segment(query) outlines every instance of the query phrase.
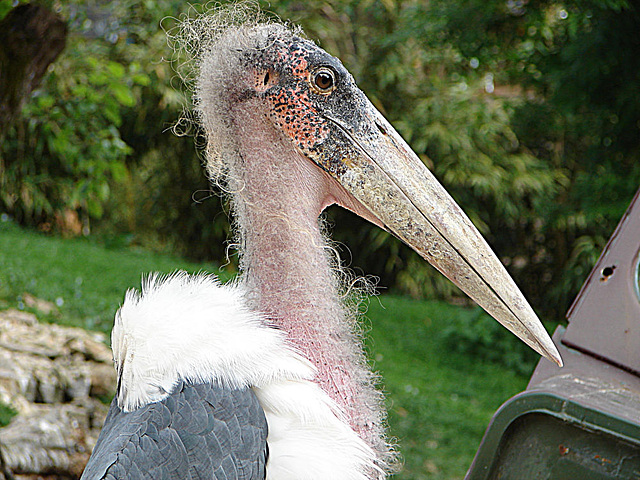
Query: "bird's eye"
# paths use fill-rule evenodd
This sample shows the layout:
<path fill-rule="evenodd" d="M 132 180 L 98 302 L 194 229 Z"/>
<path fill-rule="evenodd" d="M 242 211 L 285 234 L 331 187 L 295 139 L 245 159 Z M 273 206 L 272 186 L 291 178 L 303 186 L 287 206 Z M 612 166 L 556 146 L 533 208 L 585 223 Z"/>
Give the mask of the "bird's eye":
<path fill-rule="evenodd" d="M 331 69 L 327 67 L 321 67 L 312 73 L 311 82 L 313 89 L 318 93 L 327 94 L 334 90 L 335 86 L 335 72 Z"/>

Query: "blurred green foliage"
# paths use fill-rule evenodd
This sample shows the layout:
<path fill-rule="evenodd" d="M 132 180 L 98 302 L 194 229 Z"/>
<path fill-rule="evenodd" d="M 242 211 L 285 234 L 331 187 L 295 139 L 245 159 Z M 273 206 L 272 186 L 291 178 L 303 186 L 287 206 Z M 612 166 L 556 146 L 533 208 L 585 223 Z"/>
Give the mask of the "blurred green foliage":
<path fill-rule="evenodd" d="M 412 0 L 283 0 L 262 7 L 303 26 L 308 36 L 342 60 L 377 107 L 385 114 L 480 228 L 533 303 L 546 317 L 559 321 L 640 183 L 639 141 L 640 133 L 639 13 L 627 0 L 548 1 Z M 174 251 L 198 259 L 226 261 L 224 244 L 229 237 L 227 208 L 202 173 L 198 130 L 179 137 L 171 131 L 190 99 L 168 59 L 173 55 L 160 24 L 168 29 L 190 5 L 177 0 L 96 2 L 87 0 L 45 1 L 70 24 L 69 44 L 0 146 L 0 209 L 24 225 L 72 233 L 95 232 L 114 241 Z M 381 278 L 381 283 L 420 297 L 459 295 L 452 285 L 389 235 L 338 209 L 329 209 L 328 216 L 347 262 Z M 7 11 L 8 0 L 0 0 L 0 16 Z"/>
<path fill-rule="evenodd" d="M 11 406 L 0 402 L 0 427 L 6 426 L 10 423 L 12 418 L 17 415 L 18 412 Z"/>
<path fill-rule="evenodd" d="M 530 377 L 539 357 L 532 349 L 523 342 L 514 342 L 515 336 L 490 317 L 479 307 L 461 309 L 451 313 L 447 319 L 447 323 L 438 333 L 438 339 L 444 347 L 446 351 L 463 358 L 476 359 L 501 366 L 526 378 Z"/>
<path fill-rule="evenodd" d="M 534 305 L 555 322 L 561 319 L 640 183 L 639 143 L 640 133 L 640 67 L 638 59 L 640 18 L 636 9 L 627 1 L 552 2 L 486 1 L 368 1 L 354 2 L 291 2 L 288 17 L 305 25 L 308 34 L 341 58 L 367 93 L 404 136 L 484 233 Z M 355 263 L 382 277 L 382 284 L 394 285 L 417 296 L 454 293 L 453 287 L 409 250 L 399 247 L 386 233 L 361 226 L 353 231 L 343 212 L 335 212 L 336 233 L 351 249 Z"/>

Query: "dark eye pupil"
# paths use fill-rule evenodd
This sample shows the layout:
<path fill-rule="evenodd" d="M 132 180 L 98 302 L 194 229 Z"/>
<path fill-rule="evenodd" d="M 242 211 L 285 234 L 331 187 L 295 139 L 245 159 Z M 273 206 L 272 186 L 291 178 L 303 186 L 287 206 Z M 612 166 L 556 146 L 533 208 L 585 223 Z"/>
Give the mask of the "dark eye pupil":
<path fill-rule="evenodd" d="M 326 72 L 319 72 L 315 78 L 315 83 L 317 87 L 323 90 L 327 90 L 333 86 L 333 79 L 332 75 Z"/>

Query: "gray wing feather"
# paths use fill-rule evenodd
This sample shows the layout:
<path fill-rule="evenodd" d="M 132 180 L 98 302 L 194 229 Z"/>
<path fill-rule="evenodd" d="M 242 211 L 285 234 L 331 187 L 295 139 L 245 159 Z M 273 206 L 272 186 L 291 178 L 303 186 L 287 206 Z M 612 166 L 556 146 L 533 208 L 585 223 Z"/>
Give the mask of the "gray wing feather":
<path fill-rule="evenodd" d="M 264 479 L 267 454 L 267 425 L 264 413 L 251 389 L 229 389 L 210 384 L 187 384 L 181 382 L 165 400 L 142 407 L 132 412 L 125 413 L 117 405 L 116 398 L 112 403 L 104 425 L 81 480 L 250 480 Z"/>

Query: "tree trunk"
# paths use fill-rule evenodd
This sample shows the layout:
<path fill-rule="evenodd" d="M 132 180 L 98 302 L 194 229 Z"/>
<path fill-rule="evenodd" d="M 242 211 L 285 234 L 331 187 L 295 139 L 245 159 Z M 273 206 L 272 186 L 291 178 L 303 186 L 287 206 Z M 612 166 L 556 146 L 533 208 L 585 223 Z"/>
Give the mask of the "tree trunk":
<path fill-rule="evenodd" d="M 67 26 L 57 15 L 42 6 L 31 4 L 21 4 L 10 11 L 0 23 L 0 142 L 12 121 L 19 112 L 23 103 L 40 82 L 48 67 L 64 49 L 67 33 Z"/>

